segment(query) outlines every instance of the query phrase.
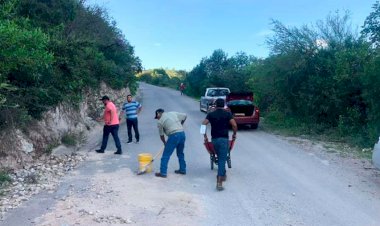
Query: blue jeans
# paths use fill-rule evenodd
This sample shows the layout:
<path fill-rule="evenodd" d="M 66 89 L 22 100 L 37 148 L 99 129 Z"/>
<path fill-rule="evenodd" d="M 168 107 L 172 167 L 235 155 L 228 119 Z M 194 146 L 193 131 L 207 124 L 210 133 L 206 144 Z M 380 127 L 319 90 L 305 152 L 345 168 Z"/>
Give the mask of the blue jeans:
<path fill-rule="evenodd" d="M 136 141 L 139 141 L 139 136 L 138 123 L 138 119 L 136 118 L 132 119 L 126 119 L 127 128 L 128 134 L 128 141 L 132 141 L 132 126 L 133 128 L 133 129 L 135 133 L 135 134 Z"/>
<path fill-rule="evenodd" d="M 175 149 L 176 149 L 177 156 L 179 161 L 179 170 L 182 172 L 186 172 L 186 165 L 184 153 L 184 148 L 186 137 L 184 132 L 179 132 L 169 135 L 169 136 L 165 146 L 161 159 L 160 172 L 163 175 L 167 175 L 167 168 L 170 157 Z"/>
<path fill-rule="evenodd" d="M 214 138 L 216 139 L 212 139 L 212 142 L 218 158 L 218 172 L 217 176 L 225 176 L 226 174 L 225 163 L 226 165 L 227 156 L 229 147 L 229 143 L 228 138 Z"/>
<path fill-rule="evenodd" d="M 115 142 L 115 145 L 117 149 L 117 151 L 122 151 L 121 146 L 120 140 L 118 136 L 118 133 L 119 125 L 104 125 L 103 131 L 103 135 L 102 144 L 100 149 L 103 151 L 106 149 L 108 141 L 109 135 L 111 133 Z"/>

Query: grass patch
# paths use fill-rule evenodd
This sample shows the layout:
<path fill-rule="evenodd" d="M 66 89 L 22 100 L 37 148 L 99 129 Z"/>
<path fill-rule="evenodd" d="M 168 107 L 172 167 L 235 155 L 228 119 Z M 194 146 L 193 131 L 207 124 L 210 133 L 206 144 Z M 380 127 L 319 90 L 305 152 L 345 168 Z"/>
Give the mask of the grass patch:
<path fill-rule="evenodd" d="M 364 148 L 358 151 L 358 155 L 359 157 L 368 159 L 372 159 L 372 153 L 373 149 L 369 148 Z"/>
<path fill-rule="evenodd" d="M 6 184 L 10 182 L 11 182 L 11 177 L 8 175 L 9 174 L 3 171 L 0 171 L 0 185 L 1 187 Z"/>
<path fill-rule="evenodd" d="M 44 154 L 46 154 L 50 155 L 52 153 L 53 149 L 59 146 L 59 144 L 56 140 L 55 142 L 48 144 L 45 150 Z"/>
<path fill-rule="evenodd" d="M 70 147 L 71 146 L 75 146 L 79 143 L 78 142 L 79 137 L 74 133 L 73 133 L 67 132 L 69 133 L 65 133 L 62 137 L 61 140 L 62 144 L 63 144 Z"/>
<path fill-rule="evenodd" d="M 329 153 L 336 153 L 342 156 L 352 156 L 360 158 L 371 159 L 372 155 L 372 148 L 368 144 L 364 145 L 358 134 L 342 134 L 339 128 L 333 128 L 329 125 L 318 124 L 314 124 L 306 122 L 289 117 L 284 117 L 282 113 L 275 112 L 267 115 L 260 121 L 261 128 L 265 131 L 284 136 L 295 136 L 313 141 L 311 142 L 317 141 L 326 142 L 322 147 Z"/>

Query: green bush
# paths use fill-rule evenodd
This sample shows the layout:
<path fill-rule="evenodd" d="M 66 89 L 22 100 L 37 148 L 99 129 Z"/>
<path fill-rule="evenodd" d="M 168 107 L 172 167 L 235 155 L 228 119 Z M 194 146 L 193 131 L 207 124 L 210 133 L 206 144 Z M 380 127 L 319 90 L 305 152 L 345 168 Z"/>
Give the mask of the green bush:
<path fill-rule="evenodd" d="M 181 82 L 184 82 L 184 77 L 186 76 L 186 72 L 182 71 L 169 70 L 161 69 L 155 69 L 151 70 L 145 71 L 137 75 L 138 79 L 141 81 L 143 81 L 154 85 L 168 87 L 175 89 L 178 89 Z M 186 93 L 186 88 L 185 91 Z"/>
<path fill-rule="evenodd" d="M 78 136 L 76 134 L 68 132 L 69 133 L 66 133 L 62 136 L 61 141 L 64 145 L 69 146 L 76 146 L 78 143 Z"/>
<path fill-rule="evenodd" d="M 44 151 L 44 153 L 37 153 L 41 155 L 42 154 L 46 154 L 50 155 L 52 153 L 53 149 L 59 146 L 59 142 L 57 141 L 52 141 L 52 142 L 48 144 Z"/>
<path fill-rule="evenodd" d="M 9 175 L 7 175 L 9 174 L 3 171 L 0 171 L 0 186 L 3 186 L 5 183 L 10 182 L 11 182 L 11 179 Z"/>

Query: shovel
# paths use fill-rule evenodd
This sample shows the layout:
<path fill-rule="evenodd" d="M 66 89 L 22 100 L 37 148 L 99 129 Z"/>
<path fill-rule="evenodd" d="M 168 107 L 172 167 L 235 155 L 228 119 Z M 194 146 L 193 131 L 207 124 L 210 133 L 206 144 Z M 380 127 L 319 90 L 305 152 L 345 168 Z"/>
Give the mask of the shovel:
<path fill-rule="evenodd" d="M 147 167 L 151 165 L 156 158 L 163 152 L 164 148 L 164 145 L 159 152 L 154 156 L 150 162 L 143 167 L 143 169 L 137 172 L 137 175 L 141 175 L 145 173 L 146 173 L 147 169 Z"/>

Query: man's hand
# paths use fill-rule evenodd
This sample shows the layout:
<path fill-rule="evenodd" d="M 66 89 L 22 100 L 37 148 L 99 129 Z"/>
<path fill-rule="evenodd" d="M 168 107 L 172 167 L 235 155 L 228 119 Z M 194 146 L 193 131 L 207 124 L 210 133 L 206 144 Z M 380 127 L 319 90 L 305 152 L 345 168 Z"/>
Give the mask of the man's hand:
<path fill-rule="evenodd" d="M 236 134 L 233 134 L 232 137 L 233 140 L 237 139 L 236 138 Z"/>
<path fill-rule="evenodd" d="M 102 122 L 104 120 L 100 117 L 99 117 L 97 118 L 96 119 L 97 122 Z"/>
<path fill-rule="evenodd" d="M 165 136 L 160 136 L 160 138 L 164 145 L 166 145 L 166 143 Z"/>

